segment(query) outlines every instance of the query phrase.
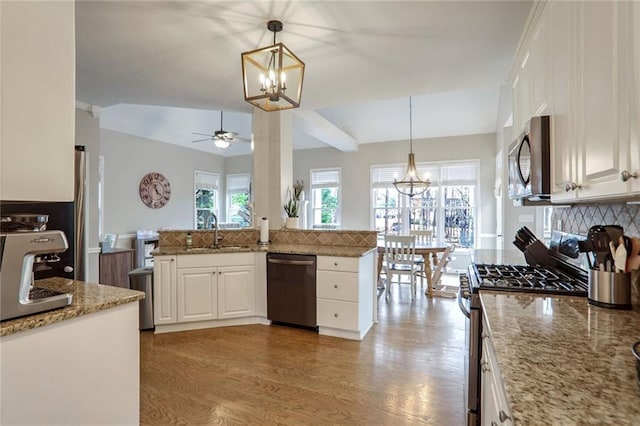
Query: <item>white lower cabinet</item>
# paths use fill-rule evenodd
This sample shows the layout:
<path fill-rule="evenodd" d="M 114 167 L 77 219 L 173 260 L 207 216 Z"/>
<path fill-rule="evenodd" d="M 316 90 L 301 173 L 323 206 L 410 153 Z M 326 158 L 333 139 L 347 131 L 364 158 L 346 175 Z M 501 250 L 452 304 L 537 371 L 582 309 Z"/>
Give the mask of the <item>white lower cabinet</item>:
<path fill-rule="evenodd" d="M 234 318 L 255 315 L 255 268 L 252 266 L 236 266 L 234 267 L 222 267 L 218 268 L 218 318 Z"/>
<path fill-rule="evenodd" d="M 502 381 L 501 373 L 497 363 L 495 352 L 490 338 L 487 334 L 483 333 L 482 341 L 481 374 L 481 425 L 486 426 L 509 425 L 513 425 L 512 415 Z"/>
<path fill-rule="evenodd" d="M 178 322 L 184 322 L 218 319 L 218 297 L 217 268 L 184 268 L 177 271 L 177 293 L 176 297 L 177 305 L 177 318 Z"/>
<path fill-rule="evenodd" d="M 154 321 L 157 332 L 217 326 L 215 321 L 227 319 L 240 319 L 254 316 L 256 311 L 256 294 L 255 253 L 240 253 L 238 254 L 209 254 L 166 256 L 155 256 L 154 261 Z M 189 328 L 181 328 L 176 325 L 193 323 Z M 237 325 L 234 323 L 220 323 L 226 325 Z"/>
<path fill-rule="evenodd" d="M 374 259 L 373 252 L 359 258 L 351 257 L 347 258 L 343 257 L 317 256 L 317 320 L 319 328 L 319 333 L 339 337 L 360 340 L 365 336 L 373 323 L 373 294 L 375 290 L 374 273 Z"/>

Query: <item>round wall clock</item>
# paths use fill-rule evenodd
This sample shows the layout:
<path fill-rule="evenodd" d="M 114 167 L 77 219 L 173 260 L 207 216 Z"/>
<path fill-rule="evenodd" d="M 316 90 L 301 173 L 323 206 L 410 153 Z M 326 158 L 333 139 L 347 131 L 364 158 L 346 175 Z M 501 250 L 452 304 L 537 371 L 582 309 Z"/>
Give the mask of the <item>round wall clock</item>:
<path fill-rule="evenodd" d="M 171 188 L 168 179 L 160 173 L 152 172 L 147 174 L 141 179 L 139 187 L 139 194 L 143 203 L 150 208 L 161 208 L 169 202 L 171 194 Z"/>

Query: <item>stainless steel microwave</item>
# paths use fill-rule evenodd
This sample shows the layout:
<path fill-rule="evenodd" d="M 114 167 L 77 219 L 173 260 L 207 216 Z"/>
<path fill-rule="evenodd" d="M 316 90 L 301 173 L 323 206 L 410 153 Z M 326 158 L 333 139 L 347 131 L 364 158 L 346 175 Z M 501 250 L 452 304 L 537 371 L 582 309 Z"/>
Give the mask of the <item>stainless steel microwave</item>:
<path fill-rule="evenodd" d="M 550 200 L 550 159 L 551 155 L 550 138 L 550 116 L 537 116 L 531 118 L 526 124 L 523 131 L 509 147 L 508 160 L 508 194 L 510 199 Z"/>

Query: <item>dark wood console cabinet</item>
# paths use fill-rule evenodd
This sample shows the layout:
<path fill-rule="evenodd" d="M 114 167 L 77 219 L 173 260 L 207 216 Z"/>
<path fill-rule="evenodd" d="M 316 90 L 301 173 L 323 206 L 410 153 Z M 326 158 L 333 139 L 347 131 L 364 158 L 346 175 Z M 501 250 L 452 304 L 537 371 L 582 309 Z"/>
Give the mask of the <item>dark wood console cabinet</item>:
<path fill-rule="evenodd" d="M 134 250 L 130 249 L 114 249 L 108 252 L 102 253 L 99 256 L 99 283 L 102 284 L 116 286 L 125 288 L 129 288 L 129 280 L 128 273 L 133 270 L 134 256 Z"/>

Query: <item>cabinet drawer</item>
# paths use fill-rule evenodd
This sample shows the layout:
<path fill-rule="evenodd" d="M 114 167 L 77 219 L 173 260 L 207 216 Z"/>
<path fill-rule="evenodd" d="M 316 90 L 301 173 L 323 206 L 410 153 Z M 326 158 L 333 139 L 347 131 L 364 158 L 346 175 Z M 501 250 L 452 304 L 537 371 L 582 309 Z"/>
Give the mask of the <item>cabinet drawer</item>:
<path fill-rule="evenodd" d="M 318 325 L 328 327 L 347 330 L 357 330 L 358 324 L 358 306 L 356 303 L 350 302 L 322 299 L 317 299 L 317 319 Z"/>
<path fill-rule="evenodd" d="M 317 269 L 320 270 L 339 271 L 354 272 L 358 272 L 359 262 L 359 258 L 355 257 L 344 257 L 322 256 L 317 256 Z"/>
<path fill-rule="evenodd" d="M 358 274 L 351 272 L 344 272 L 319 270 L 317 273 L 317 297 L 322 298 L 346 301 L 354 302 L 358 302 Z"/>
<path fill-rule="evenodd" d="M 195 254 L 181 255 L 177 256 L 177 268 L 188 268 L 228 266 L 254 265 L 255 261 L 255 257 L 254 253 L 223 253 L 219 254 Z"/>

